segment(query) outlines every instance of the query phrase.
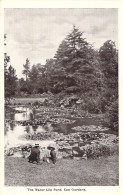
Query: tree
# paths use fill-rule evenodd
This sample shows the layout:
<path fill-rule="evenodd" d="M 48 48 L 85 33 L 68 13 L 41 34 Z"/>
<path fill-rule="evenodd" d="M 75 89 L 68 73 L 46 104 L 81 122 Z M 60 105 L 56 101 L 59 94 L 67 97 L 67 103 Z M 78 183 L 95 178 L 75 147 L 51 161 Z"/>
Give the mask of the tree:
<path fill-rule="evenodd" d="M 107 40 L 103 45 L 101 48 L 100 46 L 99 53 L 101 60 L 109 63 L 112 62 L 113 63 L 117 62 L 117 52 L 115 42 L 111 41 L 112 40 Z"/>
<path fill-rule="evenodd" d="M 50 65 L 51 74 L 49 74 L 50 80 L 52 81 L 52 85 L 55 91 L 60 92 L 69 88 L 73 87 L 74 91 L 78 91 L 78 87 L 82 93 L 84 93 L 90 90 L 93 90 L 98 87 L 100 81 L 99 80 L 97 75 L 101 74 L 100 73 L 99 69 L 96 62 L 94 58 L 95 54 L 94 52 L 95 52 L 92 48 L 92 47 L 83 37 L 83 32 L 82 32 L 74 26 L 72 32 L 67 35 L 60 45 L 54 57 L 54 64 L 52 64 L 52 69 Z"/>
<path fill-rule="evenodd" d="M 16 72 L 14 68 L 10 65 L 8 69 L 6 78 L 5 89 L 5 98 L 11 99 L 9 98 L 12 98 L 15 94 L 17 85 L 17 81 L 16 83 L 17 79 Z"/>
<path fill-rule="evenodd" d="M 105 86 L 104 93 L 102 94 L 105 98 L 107 102 L 106 106 L 108 115 L 108 125 L 113 128 L 113 129 L 118 130 L 118 50 L 117 50 L 114 42 L 110 40 L 107 40 L 100 49 L 99 52 L 100 59 L 101 69 L 104 75 L 103 80 Z"/>
<path fill-rule="evenodd" d="M 46 59 L 45 70 L 44 72 L 45 76 L 45 81 L 46 91 L 51 91 L 52 93 L 54 89 L 54 85 L 56 84 L 56 79 L 54 79 L 55 64 L 55 60 L 53 59 Z"/>
<path fill-rule="evenodd" d="M 16 84 L 17 78 L 15 69 L 10 65 L 8 68 L 8 64 L 10 61 L 10 56 L 7 55 L 7 53 L 4 53 L 4 83 L 5 89 L 4 87 L 5 95 L 5 99 L 9 101 L 11 97 L 12 98 L 14 96 L 16 89 Z M 4 44 L 6 47 L 5 39 L 6 41 L 6 33 L 4 36 Z"/>
<path fill-rule="evenodd" d="M 68 47 L 70 52 L 69 56 L 69 60 L 67 68 L 68 72 L 72 73 L 77 86 L 80 87 L 82 92 L 85 92 L 91 89 L 92 87 L 94 90 L 95 80 L 96 78 L 94 74 L 96 70 L 94 66 L 95 66 L 94 59 L 94 50 L 93 50 L 91 45 L 83 38 L 83 32 L 80 32 L 74 25 L 73 30 L 69 35 L 68 35 L 66 39 Z"/>
<path fill-rule="evenodd" d="M 26 62 L 27 63 L 23 64 L 24 70 L 23 69 L 22 74 L 24 74 L 26 78 L 26 82 L 27 80 L 29 75 L 30 69 L 30 62 L 28 58 L 27 57 Z"/>
<path fill-rule="evenodd" d="M 18 81 L 18 92 L 21 96 L 20 92 L 24 92 L 23 93 L 27 92 L 26 81 L 25 82 L 24 78 L 20 78 Z"/>
<path fill-rule="evenodd" d="M 7 55 L 7 53 L 4 53 L 4 78 L 5 90 L 6 92 L 6 85 L 8 72 L 7 68 L 8 64 L 10 61 L 10 56 Z M 5 39 L 6 41 L 6 33 L 4 36 L 4 46 L 6 46 Z"/>
<path fill-rule="evenodd" d="M 40 93 L 44 92 L 46 87 L 45 80 L 45 67 L 39 63 L 37 64 L 32 66 L 32 67 L 29 74 L 29 83 L 33 94 L 34 93 Z"/>
<path fill-rule="evenodd" d="M 100 49 L 99 52 L 100 59 L 101 69 L 104 75 L 104 78 L 105 88 L 110 89 L 111 92 L 111 89 L 114 94 L 111 93 L 109 98 L 113 99 L 112 98 L 112 95 L 115 95 L 117 100 L 118 94 L 118 52 L 117 50 L 114 42 L 110 40 L 106 41 Z"/>
<path fill-rule="evenodd" d="M 119 127 L 118 120 L 118 101 L 117 100 L 113 102 L 113 104 L 112 102 L 108 108 L 108 126 L 112 128 L 113 130 L 118 131 L 118 125 Z"/>
<path fill-rule="evenodd" d="M 33 65 L 30 71 L 29 76 L 29 81 L 32 92 L 33 93 L 37 93 L 39 82 L 39 73 L 40 75 L 38 68 L 37 69 L 36 65 Z"/>

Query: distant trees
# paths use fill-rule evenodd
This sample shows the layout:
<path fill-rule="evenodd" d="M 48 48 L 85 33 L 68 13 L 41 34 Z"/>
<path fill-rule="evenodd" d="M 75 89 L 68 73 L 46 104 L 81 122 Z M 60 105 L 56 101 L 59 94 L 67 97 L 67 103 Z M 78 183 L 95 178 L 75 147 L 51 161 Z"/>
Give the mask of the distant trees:
<path fill-rule="evenodd" d="M 27 63 L 23 64 L 24 69 L 22 73 L 25 75 L 26 79 L 27 82 L 27 80 L 29 75 L 30 69 L 30 62 L 28 58 L 27 57 L 26 62 Z"/>
<path fill-rule="evenodd" d="M 113 127 L 114 129 L 118 129 L 118 52 L 117 50 L 114 42 L 110 40 L 109 40 L 105 42 L 101 48 L 100 46 L 99 54 L 100 58 L 101 70 L 103 72 L 104 76 L 103 80 L 105 84 L 105 86 L 103 94 L 102 94 L 106 101 L 106 111 L 108 112 L 109 126 Z"/>
<path fill-rule="evenodd" d="M 37 64 L 32 66 L 32 67 L 29 74 L 29 80 L 30 86 L 32 90 L 32 93 L 43 93 L 45 89 L 45 76 L 44 71 L 45 73 L 45 68 L 39 63 Z"/>
<path fill-rule="evenodd" d="M 81 109 L 89 111 L 91 113 L 108 113 L 109 123 L 116 129 L 118 126 L 118 50 L 117 50 L 114 42 L 108 39 L 99 49 L 99 51 L 95 50 L 92 45 L 88 43 L 84 37 L 84 33 L 74 26 L 72 30 L 61 43 L 58 48 L 54 57 L 46 60 L 46 64 L 43 66 L 39 63 L 34 65 L 30 68 L 30 62 L 27 57 L 26 62 L 23 66 L 24 70 L 22 72 L 26 79 L 21 78 L 18 82 L 18 89 L 22 92 L 26 94 L 40 94 L 44 92 L 51 92 L 56 95 L 60 94 L 61 97 L 65 97 L 73 94 L 77 96 L 82 100 Z M 8 88 L 11 89 L 11 93 L 16 85 L 16 78 L 15 71 L 11 66 L 8 70 L 8 62 L 10 61 L 10 57 L 6 54 L 4 54 L 5 86 L 6 86 L 5 91 L 9 92 Z M 6 83 L 11 80 L 13 87 L 11 87 Z"/>
<path fill-rule="evenodd" d="M 26 59 L 26 64 L 24 66 L 24 70 L 22 72 L 26 77 L 25 76 L 25 81 L 23 78 L 19 79 L 19 81 L 20 91 L 28 94 L 32 94 L 43 93 L 45 90 L 46 92 L 46 84 L 45 67 L 39 63 L 35 65 L 35 63 L 30 69 L 29 63 L 30 65 L 30 63 L 29 59 Z"/>
<path fill-rule="evenodd" d="M 8 68 L 6 77 L 5 90 L 5 98 L 10 98 L 14 96 L 16 91 L 17 83 L 17 78 L 15 69 L 10 65 Z"/>
<path fill-rule="evenodd" d="M 19 79 L 18 80 L 18 92 L 17 90 L 18 95 L 22 96 L 21 95 L 22 92 L 22 94 L 25 93 L 26 94 L 28 90 L 27 89 L 27 84 L 25 80 L 23 79 L 25 78 L 21 78 Z"/>
<path fill-rule="evenodd" d="M 5 87 L 5 91 L 6 89 L 7 75 L 8 75 L 7 68 L 8 64 L 10 61 L 10 56 L 7 55 L 7 53 L 4 53 L 4 75 Z M 5 43 L 6 39 L 6 33 L 4 36 L 4 46 L 6 46 L 6 41 Z"/>
<path fill-rule="evenodd" d="M 100 47 L 99 53 L 100 59 L 101 69 L 104 74 L 107 87 L 114 88 L 116 89 L 118 85 L 118 51 L 116 49 L 115 43 L 113 41 L 109 40 L 105 42 L 102 47 Z"/>
<path fill-rule="evenodd" d="M 10 65 L 8 68 L 8 64 L 10 61 L 10 56 L 7 55 L 7 53 L 4 53 L 4 81 L 5 91 L 4 89 L 5 93 L 5 99 L 9 101 L 15 94 L 17 85 L 17 78 L 15 69 L 11 66 L 13 65 Z M 4 35 L 4 42 L 6 38 L 6 35 Z M 6 43 L 3 44 L 6 45 Z"/>

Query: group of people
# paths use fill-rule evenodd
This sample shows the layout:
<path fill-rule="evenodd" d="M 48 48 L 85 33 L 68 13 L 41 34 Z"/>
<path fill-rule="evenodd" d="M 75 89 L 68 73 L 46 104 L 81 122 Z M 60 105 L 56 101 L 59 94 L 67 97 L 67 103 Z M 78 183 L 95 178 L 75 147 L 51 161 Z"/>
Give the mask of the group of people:
<path fill-rule="evenodd" d="M 40 161 L 40 153 L 39 144 L 35 144 L 35 146 L 31 148 L 31 153 L 29 157 L 28 158 L 30 163 L 31 161 L 33 163 L 35 160 L 39 165 Z M 53 163 L 54 165 L 56 162 L 56 155 L 55 148 L 53 147 L 49 147 L 51 146 L 48 147 L 46 148 L 50 150 L 50 154 L 49 161 L 50 159 Z"/>

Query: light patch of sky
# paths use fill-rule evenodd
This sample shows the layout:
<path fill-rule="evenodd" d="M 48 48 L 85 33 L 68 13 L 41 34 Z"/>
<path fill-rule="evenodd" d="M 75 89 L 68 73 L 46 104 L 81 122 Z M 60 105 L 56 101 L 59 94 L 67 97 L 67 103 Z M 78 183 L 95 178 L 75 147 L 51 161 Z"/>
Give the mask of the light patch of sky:
<path fill-rule="evenodd" d="M 45 64 L 46 59 L 53 58 L 57 50 L 60 43 L 72 29 L 73 23 L 77 27 L 82 31 L 84 31 L 84 36 L 90 44 L 91 43 L 97 49 L 102 46 L 105 41 L 109 39 L 116 42 L 116 46 L 118 44 L 117 37 L 118 31 L 117 33 L 118 18 L 117 13 L 117 9 L 20 9 L 13 9 L 7 8 L 9 9 L 5 9 L 5 29 L 4 31 L 7 35 L 6 45 L 5 50 L 11 59 L 10 63 L 16 70 L 18 77 L 22 76 L 23 65 L 28 57 L 32 65 L 38 63 Z"/>

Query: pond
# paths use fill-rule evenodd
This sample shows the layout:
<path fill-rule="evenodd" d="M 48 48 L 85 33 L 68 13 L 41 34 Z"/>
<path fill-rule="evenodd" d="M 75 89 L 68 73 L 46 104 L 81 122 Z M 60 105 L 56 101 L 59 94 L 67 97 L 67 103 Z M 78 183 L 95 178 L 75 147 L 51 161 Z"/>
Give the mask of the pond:
<path fill-rule="evenodd" d="M 98 118 L 84 117 L 77 115 L 76 113 L 72 114 L 70 109 L 53 108 L 43 107 L 38 108 L 22 106 L 16 106 L 11 108 L 10 110 L 6 109 L 5 120 L 5 145 L 9 146 L 10 148 L 13 147 L 24 144 L 34 144 L 35 140 L 31 139 L 31 140 L 27 139 L 27 136 L 34 136 L 38 134 L 44 134 L 48 132 L 51 132 L 51 134 L 55 133 L 55 132 L 60 135 L 61 139 L 61 141 L 64 141 L 65 137 L 63 135 L 69 136 L 70 135 L 81 132 L 86 134 L 87 132 L 96 133 L 96 136 L 99 137 L 99 133 L 111 134 L 115 134 L 116 133 L 104 126 L 102 121 Z M 52 141 L 48 139 L 42 142 L 45 146 L 46 145 Z M 90 143 L 93 139 L 97 139 L 95 137 L 90 141 L 89 139 L 85 141 L 88 143 L 82 142 L 81 145 Z M 74 144 L 74 140 L 69 140 L 69 145 L 73 145 Z M 36 140 L 37 143 L 40 140 Z M 67 140 L 66 143 L 68 143 Z"/>
<path fill-rule="evenodd" d="M 10 119 L 11 122 L 9 124 L 7 121 L 8 131 L 12 130 L 10 131 L 19 131 L 20 128 L 23 134 L 24 132 L 31 133 L 32 133 L 36 131 L 37 132 L 43 132 L 45 131 L 43 127 L 44 126 L 34 126 L 36 125 L 32 126 L 31 125 L 29 126 L 23 126 L 17 123 L 17 124 L 13 122 L 15 121 L 17 122 L 22 121 L 26 121 L 33 120 L 33 116 L 34 114 L 31 108 L 27 107 L 15 107 L 14 110 L 15 108 L 15 113 L 9 113 L 9 115 L 4 117 L 6 117 L 6 119 Z M 16 114 L 16 111 L 20 111 L 18 112 Z"/>

